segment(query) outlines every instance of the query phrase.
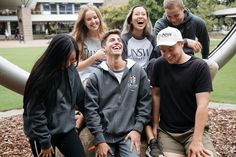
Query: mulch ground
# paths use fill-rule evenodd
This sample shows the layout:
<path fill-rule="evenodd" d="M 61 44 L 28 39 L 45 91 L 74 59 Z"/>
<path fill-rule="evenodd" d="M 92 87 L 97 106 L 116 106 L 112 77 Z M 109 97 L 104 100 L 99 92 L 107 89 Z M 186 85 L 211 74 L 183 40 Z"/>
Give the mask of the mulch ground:
<path fill-rule="evenodd" d="M 229 110 L 213 109 L 209 109 L 209 119 L 210 129 L 209 131 L 214 145 L 217 151 L 219 157 L 236 157 L 236 110 Z M 30 157 L 31 153 L 29 145 L 27 139 L 24 134 L 22 128 L 22 115 L 15 116 L 6 118 L 0 118 L 0 157 Z"/>

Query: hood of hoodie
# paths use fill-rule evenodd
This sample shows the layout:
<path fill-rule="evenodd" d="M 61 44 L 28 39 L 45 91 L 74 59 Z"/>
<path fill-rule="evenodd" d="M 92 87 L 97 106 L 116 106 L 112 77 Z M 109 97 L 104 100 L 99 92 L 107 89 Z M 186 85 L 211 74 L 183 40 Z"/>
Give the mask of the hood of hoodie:
<path fill-rule="evenodd" d="M 169 26 L 174 27 L 180 29 L 187 23 L 192 19 L 193 15 L 190 11 L 189 9 L 185 9 L 184 12 L 184 19 L 182 23 L 177 26 L 173 26 L 171 22 L 168 20 L 166 15 L 164 13 L 163 18 L 166 23 L 168 23 Z"/>
<path fill-rule="evenodd" d="M 130 59 L 126 59 L 127 64 L 126 65 L 126 66 L 129 70 L 136 62 Z M 97 67 L 99 67 L 106 71 L 109 71 L 109 68 L 107 64 L 106 65 L 106 61 L 104 61 Z"/>

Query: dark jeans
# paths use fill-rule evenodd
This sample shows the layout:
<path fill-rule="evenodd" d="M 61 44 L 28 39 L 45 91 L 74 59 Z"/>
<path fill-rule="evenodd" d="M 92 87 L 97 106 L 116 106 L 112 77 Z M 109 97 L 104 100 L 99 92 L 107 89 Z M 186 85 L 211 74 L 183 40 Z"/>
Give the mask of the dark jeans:
<path fill-rule="evenodd" d="M 56 137 L 52 137 L 51 143 L 55 151 L 55 145 L 65 157 L 86 157 L 82 144 L 75 129 L 72 129 L 71 131 L 66 134 L 63 134 L 55 138 Z M 40 157 L 36 154 L 40 154 L 41 148 L 41 147 L 38 140 L 31 140 L 31 139 L 29 140 L 32 152 L 34 156 L 35 157 Z M 55 153 L 54 155 L 51 157 L 55 157 Z"/>

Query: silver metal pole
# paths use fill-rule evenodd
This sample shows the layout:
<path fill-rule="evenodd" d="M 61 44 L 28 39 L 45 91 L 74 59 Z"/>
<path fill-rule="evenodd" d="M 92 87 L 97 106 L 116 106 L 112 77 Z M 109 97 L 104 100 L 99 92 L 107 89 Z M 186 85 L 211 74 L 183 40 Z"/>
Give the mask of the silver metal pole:
<path fill-rule="evenodd" d="M 209 56 L 209 60 L 213 60 L 219 65 L 219 69 L 220 69 L 235 55 L 236 51 L 236 24 L 235 24 L 227 35 L 217 46 L 211 53 Z"/>
<path fill-rule="evenodd" d="M 25 71 L 19 67 L 13 64 L 1 56 L 0 57 L 0 85 L 2 85 L 9 89 L 18 93 L 22 95 L 24 94 L 24 90 L 26 82 L 29 76 L 29 73 Z"/>

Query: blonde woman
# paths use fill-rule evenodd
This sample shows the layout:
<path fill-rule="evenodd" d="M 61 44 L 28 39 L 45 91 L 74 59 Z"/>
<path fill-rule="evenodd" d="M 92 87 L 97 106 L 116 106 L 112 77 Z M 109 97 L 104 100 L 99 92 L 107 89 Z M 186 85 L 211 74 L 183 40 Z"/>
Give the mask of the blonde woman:
<path fill-rule="evenodd" d="M 97 67 L 97 66 L 101 61 L 105 59 L 105 54 L 103 50 L 101 48 L 101 37 L 104 33 L 106 29 L 105 23 L 103 21 L 102 16 L 98 8 L 95 6 L 91 4 L 85 4 L 87 5 L 82 5 L 79 13 L 78 18 L 74 26 L 74 28 L 72 32 L 72 35 L 75 39 L 78 45 L 80 52 L 80 61 L 77 67 L 77 68 L 80 72 L 81 79 L 82 81 L 86 80 L 93 69 Z"/>
<path fill-rule="evenodd" d="M 88 78 L 91 73 L 101 62 L 101 61 L 105 60 L 105 54 L 102 48 L 101 47 L 101 38 L 105 32 L 106 28 L 105 24 L 103 21 L 102 15 L 97 7 L 91 4 L 87 4 L 81 6 L 77 21 L 76 22 L 73 29 L 72 34 L 78 45 L 80 52 L 79 62 L 77 66 L 77 69 L 79 72 L 80 77 L 84 87 L 85 87 Z M 84 121 L 84 117 L 82 113 L 81 112 L 77 112 L 76 117 L 76 127 L 79 134 L 83 127 Z"/>

